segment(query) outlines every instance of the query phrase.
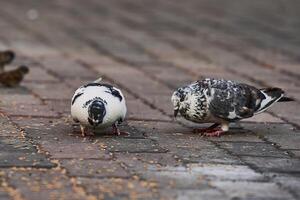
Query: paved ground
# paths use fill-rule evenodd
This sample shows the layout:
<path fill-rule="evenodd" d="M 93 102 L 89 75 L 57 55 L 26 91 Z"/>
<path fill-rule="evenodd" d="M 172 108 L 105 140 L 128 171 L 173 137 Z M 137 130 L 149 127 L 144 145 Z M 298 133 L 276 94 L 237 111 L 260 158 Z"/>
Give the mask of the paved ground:
<path fill-rule="evenodd" d="M 1 112 L 0 149 L 0 199 L 182 199 L 279 199 L 300 199 L 300 88 L 300 35 L 299 1 L 293 0 L 288 2 L 277 0 L 251 1 L 229 0 L 225 1 L 209 0 L 172 1 L 168 0 L 138 0 L 107 1 L 53 0 L 49 1 L 27 0 L 1 0 L 0 5 L 0 49 L 14 49 L 18 56 L 12 67 L 26 63 L 32 70 L 20 87 L 12 89 L 0 87 Z M 205 138 L 192 133 L 192 124 L 183 121 L 173 122 L 170 96 L 176 87 L 203 77 L 220 77 L 237 80 L 261 87 L 272 86 L 281 87 L 297 100 L 292 103 L 276 105 L 268 112 L 247 121 L 234 125 L 231 132 L 220 138 Z M 70 99 L 74 91 L 80 85 L 101 76 L 107 81 L 116 84 L 125 92 L 129 111 L 126 124 L 120 128 L 131 133 L 130 137 L 117 137 L 109 135 L 81 138 L 79 127 L 70 120 Z"/>

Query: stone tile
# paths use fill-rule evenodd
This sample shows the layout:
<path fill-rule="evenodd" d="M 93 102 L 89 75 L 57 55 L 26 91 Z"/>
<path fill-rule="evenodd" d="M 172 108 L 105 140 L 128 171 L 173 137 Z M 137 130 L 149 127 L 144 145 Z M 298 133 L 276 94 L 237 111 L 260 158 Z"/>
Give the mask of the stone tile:
<path fill-rule="evenodd" d="M 57 170 L 52 170 L 30 169 L 15 169 L 13 170 L 7 170 L 6 175 L 9 184 L 13 187 L 17 189 L 23 198 L 35 200 L 42 199 L 48 200 L 46 199 L 83 199 L 88 198 L 84 194 L 80 192 L 80 190 L 73 186 L 73 184 L 67 176 L 61 172 Z"/>
<path fill-rule="evenodd" d="M 184 163 L 188 164 L 189 163 L 212 163 L 233 164 L 241 164 L 241 162 L 238 157 L 234 156 L 233 156 L 229 154 L 223 150 L 216 147 L 210 146 L 206 146 L 202 148 L 200 147 L 196 148 L 188 147 L 178 147 L 171 150 L 170 151 L 175 154 L 177 159 Z"/>
<path fill-rule="evenodd" d="M 210 188 L 207 181 L 203 175 L 203 174 L 192 171 L 187 168 L 183 166 L 171 167 L 164 167 L 153 165 L 148 165 L 145 171 L 143 172 L 139 172 L 139 175 L 144 179 L 155 182 L 158 184 L 159 188 L 169 189 L 171 188 L 175 188 L 179 190 L 192 189 L 197 189 L 201 188 L 205 189 Z"/>
<path fill-rule="evenodd" d="M 174 189 L 165 189 L 159 192 L 162 199 L 166 199 L 166 200 L 170 199 L 174 199 L 193 200 L 203 200 L 210 199 L 219 200 L 223 200 L 230 199 L 230 198 L 226 196 L 223 192 L 216 189 L 210 188 L 200 188 L 196 189 L 186 189 L 182 190 Z"/>
<path fill-rule="evenodd" d="M 291 191 L 299 197 L 300 195 L 300 186 L 299 181 L 300 183 L 300 179 L 299 175 L 295 174 L 276 173 L 266 173 L 267 176 L 272 178 L 272 180 L 278 183 L 284 188 Z"/>
<path fill-rule="evenodd" d="M 55 164 L 51 163 L 46 156 L 40 153 L 38 153 L 37 149 L 30 143 L 21 138 L 11 137 L 7 138 L 2 138 L 1 140 L 0 147 L 1 151 L 0 156 L 1 160 L 0 165 L 2 167 L 29 167 L 46 168 L 50 168 L 55 166 Z"/>
<path fill-rule="evenodd" d="M 48 73 L 45 69 L 38 67 L 32 67 L 28 66 L 30 67 L 30 72 L 29 74 L 25 76 L 24 81 L 37 82 L 59 82 L 59 79 L 58 79 L 54 76 Z"/>
<path fill-rule="evenodd" d="M 127 108 L 128 112 L 127 113 L 127 117 L 128 119 L 137 120 L 170 120 L 170 118 L 164 115 L 160 112 L 159 111 L 154 109 L 149 106 L 144 104 L 141 100 L 135 99 L 137 100 L 127 100 L 126 105 L 127 103 Z"/>
<path fill-rule="evenodd" d="M 46 55 L 58 55 L 59 53 L 60 52 L 52 47 L 49 47 L 49 46 L 35 40 L 36 41 L 31 40 L 27 40 L 21 39 L 23 40 L 18 39 L 20 40 L 15 40 L 11 42 L 11 46 L 13 47 L 23 54 L 29 57 L 38 57 Z"/>
<path fill-rule="evenodd" d="M 213 181 L 209 183 L 211 184 L 211 186 L 215 187 L 225 192 L 228 196 L 232 198 L 243 199 L 279 199 L 293 199 L 292 195 L 291 195 L 287 192 L 286 191 L 279 188 L 275 183 L 255 182 L 248 182 L 232 181 L 234 182 L 228 181 Z"/>
<path fill-rule="evenodd" d="M 26 87 L 27 87 L 31 90 L 36 94 L 40 96 L 43 100 L 68 100 L 72 98 L 74 91 L 72 90 L 67 86 L 62 83 L 46 83 L 40 84 L 42 83 L 37 84 L 35 83 L 26 83 Z M 65 92 L 60 92 L 63 91 Z"/>
<path fill-rule="evenodd" d="M 58 113 L 57 113 L 52 109 L 49 107 L 45 105 L 41 105 L 35 104 L 34 105 L 30 104 L 16 104 L 18 105 L 14 105 L 0 108 L 8 115 L 11 116 L 16 116 L 35 117 L 58 117 Z"/>
<path fill-rule="evenodd" d="M 243 121 L 247 122 L 264 123 L 281 123 L 285 122 L 283 121 L 279 118 L 278 117 L 274 117 L 274 116 L 268 113 L 261 113 L 261 114 L 253 116 L 253 117 L 245 119 L 245 120 L 242 121 L 245 122 Z"/>
<path fill-rule="evenodd" d="M 31 94 L 29 90 L 27 88 L 20 86 L 19 87 L 9 88 L 4 87 L 0 87 L 1 95 L 1 97 L 5 98 L 6 96 L 19 95 L 27 95 Z"/>
<path fill-rule="evenodd" d="M 43 141 L 43 140 L 51 142 L 52 142 L 56 141 L 52 138 L 57 137 L 56 143 L 57 142 L 61 140 L 64 141 L 69 141 L 74 142 L 74 140 L 78 140 L 78 137 L 75 137 L 80 135 L 80 132 L 76 133 L 73 128 L 72 123 L 68 118 L 38 118 L 16 117 L 11 117 L 12 121 L 16 123 L 21 129 L 23 129 L 27 137 L 37 140 Z"/>
<path fill-rule="evenodd" d="M 67 116 L 70 115 L 71 111 L 71 101 L 69 100 L 46 100 L 45 103 L 51 110 L 53 110 L 58 113 L 58 114 Z"/>
<path fill-rule="evenodd" d="M 186 72 L 179 68 L 178 68 L 164 64 L 160 64 L 162 65 L 143 65 L 142 67 L 143 71 L 144 71 L 152 75 L 158 79 L 162 80 L 164 83 L 171 87 L 175 90 L 177 88 L 190 83 L 193 80 L 191 75 L 186 73 Z M 180 76 L 177 75 L 180 74 Z M 194 77 L 193 77 L 194 79 L 196 78 Z"/>
<path fill-rule="evenodd" d="M 8 192 L 4 191 L 4 189 L 0 189 L 0 199 L 3 200 L 12 200 L 13 199 L 9 194 Z"/>
<path fill-rule="evenodd" d="M 105 145 L 107 150 L 111 152 L 121 152 L 140 153 L 159 153 L 166 152 L 169 150 L 159 146 L 159 145 L 156 141 L 149 139 L 135 139 L 123 138 L 120 137 L 116 138 L 108 138 L 102 141 Z"/>
<path fill-rule="evenodd" d="M 200 163 L 202 164 L 188 164 L 187 166 L 190 171 L 201 174 L 211 181 L 218 180 L 222 180 L 243 181 L 263 181 L 265 178 L 260 173 L 256 172 L 252 169 L 249 167 L 245 165 L 239 165 L 217 164 L 204 164 Z"/>
<path fill-rule="evenodd" d="M 153 165 L 148 165 L 147 169 L 140 175 L 148 180 L 156 181 L 160 187 L 165 188 L 175 188 L 180 190 L 195 189 L 193 190 L 202 189 L 210 189 L 209 183 L 219 180 L 228 181 L 230 180 L 235 181 L 260 181 L 264 180 L 263 176 L 255 172 L 246 166 L 240 165 L 236 165 L 210 164 L 190 164 L 185 167 L 183 166 L 178 166 L 174 167 L 168 166 L 164 167 Z"/>
<path fill-rule="evenodd" d="M 4 148 L 8 150 L 2 152 L 0 155 L 1 160 L 0 165 L 2 168 L 17 167 L 24 167 L 43 168 L 52 168 L 56 166 L 56 165 L 50 162 L 45 156 L 40 154 L 35 151 L 36 152 L 24 152 L 21 150 L 17 150 L 13 151 L 6 146 L 2 145 L 1 146 L 2 151 Z"/>
<path fill-rule="evenodd" d="M 300 124 L 300 118 L 297 112 L 299 106 L 298 102 L 287 102 L 289 103 L 284 103 L 275 105 L 273 106 L 271 111 L 278 116 L 283 118 L 295 124 Z"/>
<path fill-rule="evenodd" d="M 290 173 L 288 172 L 295 173 L 299 173 L 300 169 L 299 171 L 300 160 L 298 159 L 279 158 L 259 157 L 249 157 L 243 156 L 242 158 L 245 162 L 250 164 L 256 167 L 260 170 L 266 172 L 275 172 Z"/>
<path fill-rule="evenodd" d="M 156 183 L 143 180 L 126 179 L 116 178 L 106 178 L 102 179 L 88 178 L 84 178 L 80 177 L 77 179 L 77 183 L 82 186 L 85 187 L 88 193 L 93 195 L 100 199 L 157 199 L 156 189 Z"/>
<path fill-rule="evenodd" d="M 94 35 L 90 34 L 89 38 L 93 40 L 94 42 L 103 47 L 112 54 L 119 59 L 126 60 L 127 62 L 139 64 L 148 63 L 152 61 L 153 59 L 141 49 L 139 49 L 132 45 L 127 44 L 127 42 L 118 38 L 110 37 L 113 35 L 110 35 L 102 34 L 100 38 L 99 35 Z"/>
<path fill-rule="evenodd" d="M 86 143 L 80 142 L 82 143 L 69 144 L 71 143 L 63 144 L 44 143 L 42 147 L 42 150 L 46 151 L 50 154 L 51 158 L 58 159 L 63 159 L 61 158 L 68 159 L 76 158 L 83 159 L 110 159 L 111 155 L 100 149 L 99 145 L 91 143 Z"/>
<path fill-rule="evenodd" d="M 69 175 L 72 176 L 80 177 L 99 178 L 128 178 L 129 174 L 124 170 L 118 162 L 110 160 L 80 160 L 76 159 L 68 160 L 62 159 L 64 160 L 60 160 L 61 165 L 66 169 L 67 169 Z"/>
<path fill-rule="evenodd" d="M 226 149 L 233 153 L 234 155 L 245 156 L 243 155 L 252 156 L 260 156 L 267 157 L 265 156 L 282 158 L 287 158 L 289 157 L 286 152 L 282 151 L 281 151 L 272 145 L 261 142 L 221 142 L 219 143 L 218 143 L 221 147 Z"/>
<path fill-rule="evenodd" d="M 296 157 L 300 158 L 300 150 L 290 150 Z"/>
<path fill-rule="evenodd" d="M 80 59 L 81 60 L 88 64 L 94 66 L 99 65 L 108 66 L 106 67 L 112 66 L 118 64 L 118 63 L 111 58 L 107 56 L 96 54 L 86 54 L 78 53 L 74 52 L 71 56 L 70 54 L 71 59 L 76 60 Z"/>
<path fill-rule="evenodd" d="M 181 164 L 175 157 L 172 153 L 166 152 L 168 153 L 137 153 L 132 155 L 132 159 L 136 159 L 141 161 L 145 163 L 152 164 L 156 164 L 162 166 L 177 166 Z M 117 154 L 120 156 L 123 156 L 119 154 Z M 116 154 L 115 156 L 117 156 Z"/>
<path fill-rule="evenodd" d="M 174 154 L 179 161 L 188 163 L 191 162 L 203 162 L 226 163 L 241 163 L 236 157 L 229 155 L 225 152 L 214 145 L 210 142 L 206 140 L 206 138 L 202 137 L 197 134 L 185 133 L 189 130 L 177 124 L 165 122 L 130 122 L 129 124 L 134 126 L 140 130 L 144 131 L 150 138 L 156 139 L 161 147 L 169 149 L 170 153 Z"/>
<path fill-rule="evenodd" d="M 66 57 L 58 56 L 46 56 L 48 57 L 43 57 L 40 61 L 46 69 L 53 71 L 61 77 L 76 77 L 91 78 L 95 77 L 93 72 L 88 70 L 77 62 Z"/>
<path fill-rule="evenodd" d="M 145 75 L 145 74 L 136 69 L 133 68 L 125 65 L 120 65 L 108 68 L 99 66 L 93 68 L 96 70 L 110 78 L 114 80 L 125 87 L 128 88 L 136 94 L 140 95 L 144 98 L 146 99 L 150 94 L 167 94 L 171 93 L 169 88 L 168 88 L 157 81 L 153 80 Z M 139 77 L 138 79 L 134 79 L 131 77 Z"/>
<path fill-rule="evenodd" d="M 151 166 L 154 164 L 148 164 L 148 163 L 143 161 L 136 156 L 136 154 L 141 154 L 139 153 L 120 152 L 114 152 L 114 160 L 118 161 L 126 171 L 130 173 L 133 177 L 134 176 L 143 172 L 144 171 L 148 170 L 149 166 Z M 155 153 L 150 153 L 153 154 Z M 147 154 L 149 154 L 148 152 Z"/>
<path fill-rule="evenodd" d="M 41 145 L 40 148 L 44 151 L 48 152 L 52 158 L 94 158 L 107 159 L 111 156 L 103 150 L 100 150 L 100 145 L 99 147 L 100 140 L 95 139 L 95 140 L 88 137 L 83 139 L 80 134 L 80 130 L 76 133 L 73 128 L 68 122 L 61 119 L 58 120 L 54 119 L 46 119 L 48 118 L 41 119 L 37 118 L 33 119 L 27 118 L 13 118 L 13 121 L 17 123 L 24 131 L 27 137 L 31 138 L 37 141 L 37 143 Z"/>
<path fill-rule="evenodd" d="M 255 132 L 260 135 L 264 136 L 269 141 L 278 145 L 283 149 L 299 149 L 300 136 L 299 131 L 295 130 L 295 129 L 292 125 L 286 124 L 267 124 L 269 125 L 261 124 L 245 124 L 244 127 Z"/>
<path fill-rule="evenodd" d="M 95 76 L 90 78 L 73 77 L 70 77 L 64 78 L 64 82 L 69 86 L 69 88 L 73 93 L 74 94 L 77 89 L 81 86 L 91 82 L 95 80 L 100 77 L 98 77 L 95 73 Z"/>
<path fill-rule="evenodd" d="M 27 93 L 29 94 L 8 94 L 0 95 L 1 99 L 1 107 L 15 106 L 18 105 L 30 104 L 37 105 L 41 103 L 41 101 L 37 98 L 32 95 L 33 94 Z"/>
<path fill-rule="evenodd" d="M 173 91 L 167 94 L 161 95 L 163 94 L 153 94 L 149 97 L 148 101 L 157 108 L 163 111 L 168 115 L 168 116 L 173 118 L 174 109 L 172 105 L 171 98 L 172 93 Z"/>
<path fill-rule="evenodd" d="M 20 137 L 22 138 L 20 131 L 17 128 L 16 130 L 16 126 L 7 118 L 8 117 L 2 116 L 0 118 L 0 128 L 1 126 L 0 132 L 0 136 L 3 137 Z"/>
<path fill-rule="evenodd" d="M 172 122 L 146 121 L 129 121 L 128 124 L 129 126 L 133 126 L 137 128 L 137 129 L 146 133 L 146 135 L 147 135 L 154 138 L 159 138 L 159 136 L 164 136 L 164 134 L 184 135 L 186 134 L 189 136 L 197 136 L 194 134 L 190 134 L 191 132 L 189 128 L 184 127 L 181 125 L 177 123 Z"/>

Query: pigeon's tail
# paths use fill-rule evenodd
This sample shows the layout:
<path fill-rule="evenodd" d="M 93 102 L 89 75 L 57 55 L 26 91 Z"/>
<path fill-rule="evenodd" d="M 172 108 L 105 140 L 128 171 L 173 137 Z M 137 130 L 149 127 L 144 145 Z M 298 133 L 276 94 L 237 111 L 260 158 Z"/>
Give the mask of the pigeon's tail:
<path fill-rule="evenodd" d="M 296 100 L 290 97 L 285 97 L 285 96 L 281 98 L 277 101 L 280 102 L 287 102 L 294 101 Z"/>
<path fill-rule="evenodd" d="M 282 89 L 278 88 L 263 88 L 265 89 L 260 89 L 260 93 L 259 95 L 261 100 L 260 105 L 259 103 L 257 110 L 256 108 L 255 114 L 258 114 L 264 111 L 270 107 L 276 102 L 280 101 L 280 99 L 284 99 L 288 97 L 284 97 L 283 98 L 284 92 Z"/>
<path fill-rule="evenodd" d="M 99 78 L 92 82 L 96 83 L 100 83 L 102 81 L 102 77 Z"/>

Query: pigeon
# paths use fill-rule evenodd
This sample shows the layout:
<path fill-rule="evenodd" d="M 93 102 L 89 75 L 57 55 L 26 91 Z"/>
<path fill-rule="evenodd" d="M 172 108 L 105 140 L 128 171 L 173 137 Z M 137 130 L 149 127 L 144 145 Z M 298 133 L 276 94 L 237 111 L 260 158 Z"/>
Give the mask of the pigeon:
<path fill-rule="evenodd" d="M 127 110 L 125 99 L 121 91 L 117 88 L 109 84 L 101 83 L 101 77 L 95 81 L 82 86 L 78 88 L 72 98 L 71 105 L 71 115 L 74 121 L 80 123 L 81 131 L 83 137 L 86 136 L 85 129 L 87 128 L 91 128 L 95 131 L 97 131 L 111 127 L 113 128 L 113 133 L 119 136 L 122 132 L 118 129 L 117 125 L 123 122 L 125 118 Z"/>
<path fill-rule="evenodd" d="M 229 123 L 252 117 L 252 116 L 263 112 L 270 107 L 276 102 L 282 102 L 293 101 L 293 99 L 284 96 L 284 91 L 279 88 L 268 88 L 258 89 L 249 85 L 229 80 L 205 78 L 207 79 L 200 80 L 179 88 L 174 92 L 171 98 L 174 108 L 174 113 L 175 119 L 178 113 L 179 113 L 187 120 L 197 123 L 215 123 L 208 128 L 202 129 L 195 129 L 195 131 L 205 136 L 219 136 L 229 130 Z"/>
<path fill-rule="evenodd" d="M 9 50 L 5 51 L 0 51 L 0 73 L 5 71 L 4 70 L 5 65 L 9 64 L 13 61 L 15 57 L 15 53 L 12 51 Z"/>
<path fill-rule="evenodd" d="M 29 68 L 26 66 L 21 66 L 16 69 L 0 73 L 0 83 L 5 86 L 9 87 L 13 87 L 19 85 L 20 83 L 24 78 L 25 74 L 29 73 Z"/>

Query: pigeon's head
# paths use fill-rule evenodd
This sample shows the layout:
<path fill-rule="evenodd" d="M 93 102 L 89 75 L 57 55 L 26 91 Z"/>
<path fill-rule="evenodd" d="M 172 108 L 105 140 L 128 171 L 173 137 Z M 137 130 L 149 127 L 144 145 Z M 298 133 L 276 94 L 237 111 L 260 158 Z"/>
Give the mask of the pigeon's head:
<path fill-rule="evenodd" d="M 7 64 L 11 63 L 14 59 L 15 57 L 15 53 L 13 51 L 9 50 L 1 52 L 0 53 L 0 62 L 2 62 L 6 64 Z"/>
<path fill-rule="evenodd" d="M 174 117 L 176 117 L 181 108 L 182 108 L 184 99 L 185 99 L 185 94 L 183 90 L 182 89 L 178 89 L 178 90 L 174 92 L 171 98 L 172 104 L 173 102 L 174 110 Z"/>
<path fill-rule="evenodd" d="M 17 69 L 23 74 L 25 74 L 29 73 L 29 68 L 26 66 L 21 66 Z"/>
<path fill-rule="evenodd" d="M 91 126 L 92 124 L 93 128 L 102 123 L 106 113 L 106 109 L 105 104 L 102 100 L 96 99 L 98 100 L 95 100 L 89 105 L 88 110 L 88 120 Z"/>

